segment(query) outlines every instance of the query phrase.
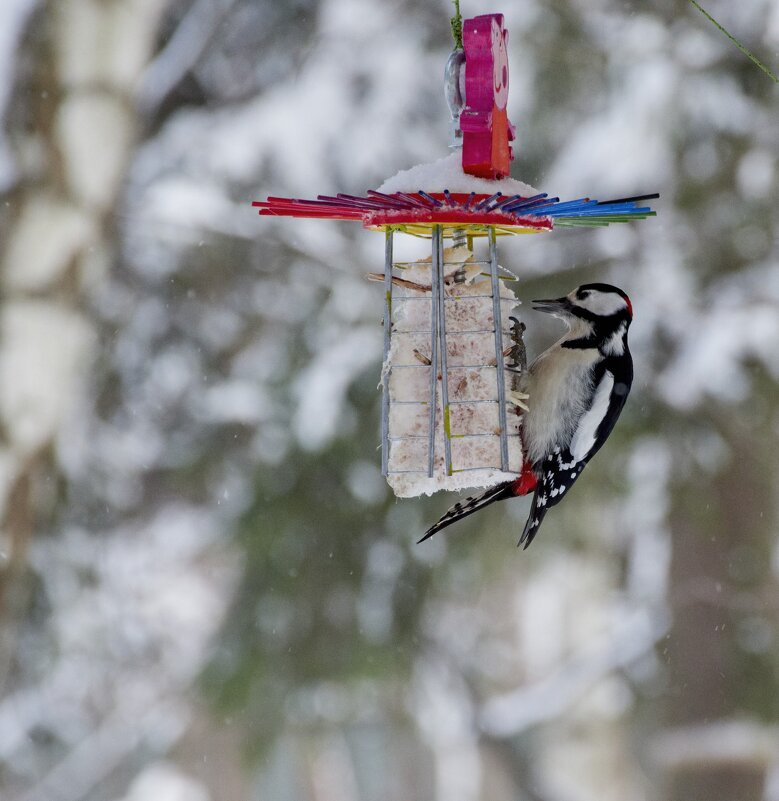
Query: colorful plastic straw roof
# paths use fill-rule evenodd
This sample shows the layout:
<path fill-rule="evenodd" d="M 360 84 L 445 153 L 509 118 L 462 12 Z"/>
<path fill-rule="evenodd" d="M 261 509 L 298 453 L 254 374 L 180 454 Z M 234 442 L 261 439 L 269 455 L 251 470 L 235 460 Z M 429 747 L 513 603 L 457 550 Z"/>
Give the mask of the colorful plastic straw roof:
<path fill-rule="evenodd" d="M 462 28 L 462 42 L 450 56 L 445 73 L 445 94 L 452 118 L 452 147 L 461 148 L 461 175 L 456 178 L 437 176 L 436 190 L 454 181 L 478 179 L 481 185 L 457 185 L 459 192 L 411 190 L 417 182 L 406 175 L 401 191 L 386 193 L 370 189 L 364 197 L 342 194 L 309 200 L 273 197 L 253 203 L 261 215 L 350 220 L 361 221 L 366 228 L 403 231 L 427 237 L 439 225 L 446 237 L 463 228 L 468 235 L 533 233 L 552 230 L 557 226 L 604 226 L 610 223 L 644 219 L 656 213 L 641 201 L 657 198 L 657 194 L 603 201 L 586 198 L 563 202 L 544 193 L 531 196 L 477 193 L 486 184 L 508 177 L 513 153 L 514 128 L 507 116 L 508 79 L 507 32 L 502 14 L 487 14 L 464 20 Z M 446 170 L 445 160 L 435 164 Z M 419 184 L 429 183 L 420 176 Z"/>
<path fill-rule="evenodd" d="M 254 201 L 260 215 L 361 221 L 366 228 L 401 230 L 411 234 L 427 235 L 435 225 L 441 225 L 446 229 L 465 228 L 470 235 L 483 235 L 491 226 L 500 234 L 517 234 L 550 231 L 559 226 L 604 226 L 614 222 L 626 222 L 655 216 L 655 212 L 641 202 L 660 197 L 656 194 L 602 201 L 586 198 L 563 202 L 544 193 L 529 197 L 517 195 L 504 196 L 500 191 L 493 194 L 438 192 L 396 192 L 389 195 L 370 189 L 365 197 L 342 194 L 333 197 L 321 195 L 315 200 L 269 197 L 267 201 Z"/>

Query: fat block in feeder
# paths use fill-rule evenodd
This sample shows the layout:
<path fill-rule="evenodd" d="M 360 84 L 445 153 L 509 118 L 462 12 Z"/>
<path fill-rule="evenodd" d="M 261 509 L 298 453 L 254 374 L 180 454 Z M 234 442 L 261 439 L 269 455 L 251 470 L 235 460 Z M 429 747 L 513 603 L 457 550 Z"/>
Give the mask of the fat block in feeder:
<path fill-rule="evenodd" d="M 444 248 L 438 268 L 440 273 L 439 298 L 433 297 L 434 258 L 393 264 L 390 340 L 383 366 L 383 381 L 388 398 L 386 413 L 388 450 L 385 469 L 390 486 L 398 497 L 411 497 L 444 489 L 455 490 L 467 487 L 482 487 L 510 479 L 522 468 L 519 407 L 509 401 L 509 409 L 500 409 L 506 402 L 506 386 L 516 382 L 516 374 L 505 370 L 504 342 L 511 346 L 511 314 L 519 301 L 504 280 L 496 281 L 499 297 L 497 320 L 489 262 L 478 262 L 467 246 Z M 447 384 L 444 398 L 444 373 Z M 501 459 L 505 447 L 506 462 Z"/>

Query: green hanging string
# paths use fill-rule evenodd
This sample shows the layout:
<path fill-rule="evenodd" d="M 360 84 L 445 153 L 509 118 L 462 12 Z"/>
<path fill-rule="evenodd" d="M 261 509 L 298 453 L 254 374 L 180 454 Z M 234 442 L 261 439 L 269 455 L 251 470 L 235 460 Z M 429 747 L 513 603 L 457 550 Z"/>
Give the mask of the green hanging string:
<path fill-rule="evenodd" d="M 452 0 L 453 4 L 455 7 L 455 15 L 450 19 L 452 34 L 456 49 L 463 50 L 463 28 L 462 15 L 460 9 L 460 0 Z"/>
<path fill-rule="evenodd" d="M 779 83 L 779 77 L 775 74 L 738 40 L 710 15 L 706 10 L 702 8 L 696 0 L 688 0 L 694 6 L 727 37 L 757 66 L 771 78 L 775 83 Z"/>

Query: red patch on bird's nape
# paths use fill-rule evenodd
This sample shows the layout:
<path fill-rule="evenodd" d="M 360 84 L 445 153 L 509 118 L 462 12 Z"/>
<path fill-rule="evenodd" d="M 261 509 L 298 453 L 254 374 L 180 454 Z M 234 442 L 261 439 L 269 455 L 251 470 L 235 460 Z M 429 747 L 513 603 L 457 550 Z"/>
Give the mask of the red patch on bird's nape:
<path fill-rule="evenodd" d="M 514 483 L 512 487 L 512 493 L 516 496 L 524 496 L 535 490 L 537 486 L 538 480 L 530 465 L 526 463 L 523 467 L 520 476 Z"/>
<path fill-rule="evenodd" d="M 630 298 L 626 295 L 625 294 L 624 298 L 627 305 L 627 309 L 629 314 L 632 320 L 633 314 L 633 309 L 632 304 Z"/>

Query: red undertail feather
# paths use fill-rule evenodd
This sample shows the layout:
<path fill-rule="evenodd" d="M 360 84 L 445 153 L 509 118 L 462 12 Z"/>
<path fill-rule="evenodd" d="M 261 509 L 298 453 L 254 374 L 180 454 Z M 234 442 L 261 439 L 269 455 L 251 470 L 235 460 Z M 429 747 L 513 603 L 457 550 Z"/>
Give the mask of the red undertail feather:
<path fill-rule="evenodd" d="M 529 494 L 535 490 L 538 484 L 538 480 L 529 463 L 524 463 L 520 476 L 513 482 L 512 489 L 513 496 L 523 496 Z"/>

